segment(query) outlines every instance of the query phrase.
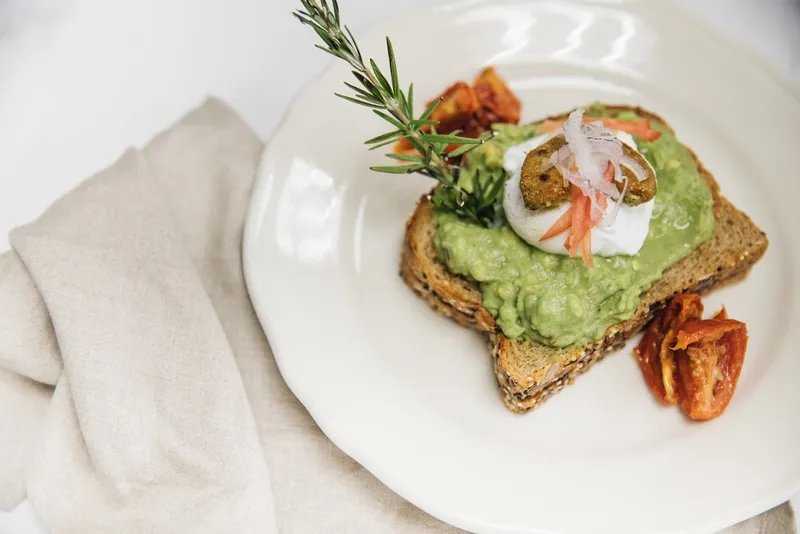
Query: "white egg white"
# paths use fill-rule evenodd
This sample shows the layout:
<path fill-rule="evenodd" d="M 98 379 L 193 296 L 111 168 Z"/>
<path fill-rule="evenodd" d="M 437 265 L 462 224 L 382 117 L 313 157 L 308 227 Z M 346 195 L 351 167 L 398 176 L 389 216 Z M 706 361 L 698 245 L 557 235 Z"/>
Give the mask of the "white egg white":
<path fill-rule="evenodd" d="M 570 206 L 569 202 L 552 209 L 532 211 L 525 206 L 520 189 L 521 169 L 527 153 L 549 139 L 552 134 L 541 135 L 509 148 L 504 155 L 504 166 L 511 176 L 506 183 L 503 204 L 507 220 L 514 231 L 530 245 L 550 253 L 566 255 L 569 253 L 564 246 L 567 231 L 544 241 L 538 240 Z M 621 205 L 613 224 L 603 228 L 593 228 L 591 236 L 592 254 L 601 256 L 634 255 L 642 248 L 648 232 L 654 205 L 654 199 L 636 206 Z M 617 132 L 617 137 L 631 148 L 638 149 L 632 137 L 624 132 Z M 611 202 L 605 213 L 611 210 L 613 204 Z"/>

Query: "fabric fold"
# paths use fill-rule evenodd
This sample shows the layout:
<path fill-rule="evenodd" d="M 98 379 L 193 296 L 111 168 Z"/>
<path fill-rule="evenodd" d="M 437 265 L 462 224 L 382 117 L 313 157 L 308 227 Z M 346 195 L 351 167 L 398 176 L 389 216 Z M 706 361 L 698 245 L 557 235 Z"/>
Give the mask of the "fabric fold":
<path fill-rule="evenodd" d="M 38 291 L 18 254 L 14 251 L 9 251 L 0 255 L 0 341 L 0 368 L 4 369 L 43 384 L 54 386 L 61 372 L 61 365 L 59 351 L 48 313 Z"/>
<path fill-rule="evenodd" d="M 250 183 L 262 148 L 248 128 L 224 107 L 211 103 L 190 114 L 168 134 L 168 140 L 183 147 L 156 170 L 148 159 L 159 143 L 140 151 L 129 149 L 119 160 L 54 203 L 39 219 L 10 233 L 11 243 L 32 283 L 17 284 L 16 302 L 27 302 L 26 316 L 50 319 L 63 373 L 54 373 L 53 364 L 32 366 L 29 349 L 34 333 L 26 330 L 3 361 L 6 369 L 56 385 L 27 476 L 26 487 L 31 502 L 52 532 L 269 532 L 274 522 L 270 481 L 252 413 L 233 352 L 186 243 L 191 229 L 178 225 L 163 192 L 181 175 L 189 179 L 185 187 L 217 181 Z M 38 340 L 41 357 L 53 356 L 53 346 Z M 13 261 L 7 268 L 18 281 L 25 278 Z M 191 199 L 204 187 L 174 192 Z M 186 206 L 207 217 L 200 202 Z M 210 252 L 201 238 L 199 255 Z M 46 321 L 28 328 L 42 330 Z"/>

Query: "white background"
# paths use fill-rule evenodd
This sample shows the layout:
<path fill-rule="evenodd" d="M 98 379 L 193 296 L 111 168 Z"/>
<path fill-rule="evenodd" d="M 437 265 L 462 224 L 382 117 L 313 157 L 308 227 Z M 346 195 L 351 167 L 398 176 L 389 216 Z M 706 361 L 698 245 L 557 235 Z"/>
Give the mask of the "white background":
<path fill-rule="evenodd" d="M 139 146 L 212 93 L 233 106 L 266 142 L 294 93 L 324 67 L 329 58 L 313 48 L 309 32 L 289 17 L 299 0 L 139 0 L 128 2 L 105 0 L 0 0 L 0 251 L 7 249 L 6 233 L 13 227 L 33 219 L 55 199 L 87 176 L 111 163 L 129 145 Z M 764 55 L 774 66 L 800 83 L 800 0 L 671 0 Z M 427 0 L 340 0 L 343 16 L 356 34 L 397 9 L 411 9 Z M 12 514 L 0 514 L 0 533 L 41 533 L 26 502 Z M 11 438 L 0 429 L 0 440 Z"/>

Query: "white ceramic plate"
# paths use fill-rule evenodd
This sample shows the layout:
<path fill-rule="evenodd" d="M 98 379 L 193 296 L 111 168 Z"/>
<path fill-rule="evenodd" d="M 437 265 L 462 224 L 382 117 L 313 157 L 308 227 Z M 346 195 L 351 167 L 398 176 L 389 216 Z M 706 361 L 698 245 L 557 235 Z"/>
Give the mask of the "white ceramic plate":
<path fill-rule="evenodd" d="M 677 409 L 660 407 L 647 389 L 628 348 L 607 359 L 538 410 L 521 417 L 508 412 L 500 400 L 483 339 L 436 315 L 399 280 L 398 261 L 405 220 L 419 195 L 432 185 L 425 177 L 374 175 L 367 167 L 385 161 L 380 154 L 366 151 L 362 141 L 386 130 L 383 122 L 369 112 L 332 96 L 350 76 L 343 64 L 335 64 L 298 97 L 264 154 L 244 239 L 245 271 L 250 294 L 286 382 L 329 438 L 397 493 L 438 518 L 465 529 L 482 533 L 709 533 L 778 505 L 800 487 L 800 402 L 798 340 L 797 164 L 800 116 L 798 91 L 753 57 L 681 13 L 654 2 L 544 2 L 489 0 L 443 4 L 401 15 L 359 39 L 365 52 L 384 61 L 383 36 L 392 36 L 403 81 L 414 81 L 419 105 L 457 79 L 471 79 L 481 66 L 495 64 L 523 101 L 524 122 L 594 100 L 640 104 L 661 114 L 717 177 L 725 194 L 767 232 L 772 245 L 745 281 L 706 298 L 709 311 L 724 303 L 732 316 L 748 323 L 751 337 L 747 359 L 734 400 L 723 417 L 705 424 L 689 424 Z"/>

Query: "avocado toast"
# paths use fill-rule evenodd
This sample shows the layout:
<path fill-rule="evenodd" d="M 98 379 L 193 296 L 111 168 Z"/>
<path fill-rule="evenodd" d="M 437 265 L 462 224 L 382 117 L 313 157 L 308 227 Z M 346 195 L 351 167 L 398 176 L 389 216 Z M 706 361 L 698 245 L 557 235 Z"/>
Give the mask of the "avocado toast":
<path fill-rule="evenodd" d="M 628 318 L 608 327 L 599 339 L 560 347 L 537 341 L 528 336 L 509 337 L 498 324 L 496 311 L 492 314 L 485 306 L 480 284 L 469 278 L 453 273 L 438 257 L 436 247 L 437 222 L 435 208 L 428 194 L 422 197 L 407 222 L 401 262 L 401 274 L 405 282 L 437 312 L 453 319 L 463 326 L 485 333 L 493 357 L 494 371 L 506 406 L 513 412 L 524 413 L 538 406 L 608 353 L 618 349 L 645 326 L 676 294 L 687 292 L 704 293 L 745 275 L 767 249 L 768 241 L 765 234 L 742 212 L 737 209 L 722 195 L 715 179 L 688 147 L 680 145 L 692 158 L 698 174 L 707 185 L 713 199 L 713 235 L 692 251 L 667 268 L 640 296 L 638 303 Z M 665 121 L 653 113 L 638 107 L 608 105 L 603 107 L 611 115 L 631 113 L 661 125 L 674 135 L 672 130 Z M 568 113 L 539 120 L 531 126 L 547 121 L 567 119 Z"/>

